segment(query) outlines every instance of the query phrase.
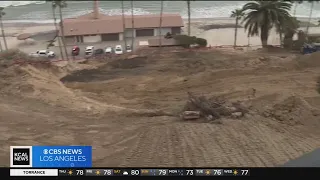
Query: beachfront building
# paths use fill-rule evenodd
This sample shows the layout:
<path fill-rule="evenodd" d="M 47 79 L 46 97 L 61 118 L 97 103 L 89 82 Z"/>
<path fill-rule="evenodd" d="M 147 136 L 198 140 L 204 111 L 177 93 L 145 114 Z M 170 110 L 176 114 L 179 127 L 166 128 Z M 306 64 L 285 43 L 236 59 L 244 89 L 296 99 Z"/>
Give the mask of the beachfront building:
<path fill-rule="evenodd" d="M 63 19 L 65 41 L 66 39 L 66 44 L 70 45 L 80 43 L 94 43 L 106 41 L 121 41 L 125 38 L 129 38 L 136 37 L 144 37 L 159 36 L 160 30 L 160 15 L 134 15 L 134 22 L 132 26 L 132 15 L 125 15 L 125 29 L 123 25 L 122 15 L 110 16 L 99 13 L 97 5 L 96 5 L 93 12 L 88 14 L 87 14 L 74 18 Z M 174 14 L 163 14 L 162 21 L 161 35 L 164 35 L 168 32 L 174 34 L 180 34 L 181 30 L 181 27 L 183 27 L 183 21 L 180 15 Z"/>

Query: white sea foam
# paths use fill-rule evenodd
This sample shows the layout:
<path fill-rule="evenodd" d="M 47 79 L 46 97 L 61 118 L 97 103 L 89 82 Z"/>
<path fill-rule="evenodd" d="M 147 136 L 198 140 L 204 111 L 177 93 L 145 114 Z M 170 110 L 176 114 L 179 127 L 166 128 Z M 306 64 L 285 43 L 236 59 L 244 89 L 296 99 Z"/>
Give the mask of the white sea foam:
<path fill-rule="evenodd" d="M 47 2 L 43 1 L 0 1 L 0 7 L 16 6 L 22 6 L 32 4 L 43 4 Z"/>
<path fill-rule="evenodd" d="M 11 6 L 9 10 L 13 12 L 4 16 L 4 20 L 14 22 L 29 22 L 46 23 L 52 19 L 52 12 L 49 4 L 43 5 L 46 1 L 0 1 L 0 6 L 5 7 Z M 237 8 L 241 8 L 247 1 L 220 1 L 222 2 L 214 1 L 191 1 L 191 18 L 221 18 L 230 17 L 231 11 Z M 68 18 L 75 17 L 92 12 L 92 6 L 90 3 L 83 1 L 68 1 L 68 7 L 63 9 L 63 14 L 64 18 Z M 146 1 L 145 3 L 142 1 L 133 3 L 135 3 L 133 11 L 135 15 L 160 13 L 160 1 Z M 164 9 L 164 13 L 180 13 L 183 18 L 187 18 L 187 8 L 185 2 L 177 1 L 178 2 L 170 1 L 163 1 Z M 114 1 L 110 1 L 110 3 L 100 2 L 100 12 L 107 15 L 121 15 L 122 13 L 120 0 L 119 2 Z M 310 8 L 310 3 L 305 3 L 297 6 L 296 17 L 303 17 L 307 18 L 309 16 Z M 312 18 L 320 18 L 320 3 L 317 3 L 313 11 Z M 125 2 L 125 15 L 131 15 L 131 5 L 129 1 Z M 25 6 L 30 4 L 30 11 L 28 11 L 29 7 L 23 9 L 23 13 L 18 9 L 14 10 L 16 6 Z M 291 12 L 293 15 L 293 7 Z"/>

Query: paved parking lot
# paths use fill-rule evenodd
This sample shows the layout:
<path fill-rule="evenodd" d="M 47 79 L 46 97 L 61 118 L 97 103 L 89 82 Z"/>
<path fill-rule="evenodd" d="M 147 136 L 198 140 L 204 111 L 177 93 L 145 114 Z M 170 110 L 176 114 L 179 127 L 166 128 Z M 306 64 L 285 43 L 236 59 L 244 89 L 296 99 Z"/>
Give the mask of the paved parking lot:
<path fill-rule="evenodd" d="M 88 46 L 94 46 L 96 50 L 97 49 L 101 49 L 100 48 L 105 50 L 108 47 L 114 47 L 117 45 L 122 45 L 123 49 L 125 46 L 125 45 L 124 41 L 107 41 L 109 42 L 89 43 L 81 43 L 67 46 L 68 55 L 72 56 L 71 55 L 72 49 L 75 45 L 79 46 L 80 50 L 80 54 L 76 57 L 78 58 L 85 57 L 85 48 Z M 38 41 L 36 45 L 31 45 L 20 47 L 19 49 L 24 52 L 28 54 L 34 52 L 35 52 L 38 50 L 45 50 L 48 43 L 42 41 Z M 139 42 L 142 41 L 149 41 L 147 40 L 154 37 L 144 37 L 142 38 L 136 38 L 134 41 L 133 50 L 137 49 L 139 46 Z M 54 46 L 56 47 L 51 47 L 49 48 L 50 50 L 55 52 L 57 60 L 58 59 L 60 59 L 60 50 L 58 46 Z M 131 39 L 127 39 L 127 44 L 131 45 Z"/>
<path fill-rule="evenodd" d="M 108 47 L 114 47 L 117 45 L 121 45 L 124 49 L 125 45 L 125 42 L 123 41 L 111 41 L 109 42 L 89 43 L 84 43 L 72 45 L 68 45 L 67 48 L 68 54 L 71 55 L 72 50 L 73 46 L 77 45 L 80 49 L 80 55 L 79 53 L 78 57 L 85 57 L 85 50 L 87 46 L 94 46 L 96 50 L 97 49 L 104 49 L 104 50 Z M 139 42 L 142 41 L 146 41 L 149 39 L 147 38 L 136 38 L 133 45 L 133 50 L 137 49 L 139 46 Z M 60 52 L 59 47 L 51 47 L 50 49 L 55 52 L 58 58 L 60 57 Z M 127 44 L 131 46 L 131 39 L 129 40 L 127 40 Z"/>

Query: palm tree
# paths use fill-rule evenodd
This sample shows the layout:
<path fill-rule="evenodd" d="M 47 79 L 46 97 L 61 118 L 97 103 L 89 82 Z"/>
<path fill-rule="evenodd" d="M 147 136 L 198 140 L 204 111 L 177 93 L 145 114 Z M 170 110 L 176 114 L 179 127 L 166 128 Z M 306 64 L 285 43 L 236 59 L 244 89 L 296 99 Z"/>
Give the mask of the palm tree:
<path fill-rule="evenodd" d="M 284 40 L 292 39 L 293 36 L 299 27 L 299 22 L 295 17 L 291 17 L 287 18 L 280 17 L 278 20 L 278 23 L 276 25 L 276 29 L 279 34 L 280 44 L 282 47 L 284 44 Z M 283 35 L 285 35 L 284 39 L 283 40 Z"/>
<path fill-rule="evenodd" d="M 293 15 L 295 18 L 296 14 L 296 10 L 299 3 L 300 2 L 294 1 L 293 4 L 294 2 L 294 8 Z"/>
<path fill-rule="evenodd" d="M 284 34 L 284 38 L 282 42 L 281 43 L 282 46 L 286 48 L 292 48 L 293 42 L 292 38 L 297 31 L 299 27 L 299 22 L 296 17 L 293 17 L 289 20 L 287 20 L 283 22 L 282 31 L 280 32 Z"/>
<path fill-rule="evenodd" d="M 123 36 L 125 37 L 123 37 L 125 45 L 125 49 L 127 46 L 126 31 L 125 25 L 125 21 L 124 6 L 124 2 L 125 1 L 121 0 L 122 15 L 122 19 L 123 27 L 124 35 Z M 133 32 L 133 29 L 132 30 Z"/>
<path fill-rule="evenodd" d="M 243 6 L 243 12 L 247 12 L 245 18 L 244 16 L 243 22 L 245 22 L 244 28 L 248 31 L 248 35 L 252 36 L 259 35 L 260 33 L 260 37 L 262 44 L 263 47 L 266 47 L 270 31 L 274 25 L 280 24 L 279 23 L 279 19 L 289 19 L 291 16 L 289 12 L 291 8 L 292 4 L 290 2 L 282 1 L 264 1 L 260 0 L 260 1 L 249 2 Z"/>
<path fill-rule="evenodd" d="M 160 8 L 161 6 L 160 11 L 160 18 L 159 33 L 159 46 L 162 47 L 162 33 L 161 35 L 162 31 L 162 27 L 163 13 L 163 0 L 161 0 L 161 4 Z"/>
<path fill-rule="evenodd" d="M 303 0 L 287 0 L 287 1 L 292 3 L 294 5 L 293 16 L 294 18 L 296 15 L 296 10 L 299 4 L 303 3 Z"/>
<path fill-rule="evenodd" d="M 3 11 L 5 9 L 2 7 L 0 7 L 0 23 L 2 34 L 3 39 L 5 47 L 5 50 L 8 50 L 6 39 L 4 30 L 2 18 L 6 13 Z"/>
<path fill-rule="evenodd" d="M 133 0 L 131 0 L 131 12 L 132 26 L 132 35 L 131 48 L 133 52 L 134 42 L 135 38 L 134 37 L 134 11 L 133 7 L 134 9 Z"/>
<path fill-rule="evenodd" d="M 311 3 L 310 13 L 309 14 L 308 23 L 306 29 L 306 35 L 308 35 L 310 25 L 312 17 L 313 10 L 315 2 L 319 2 L 319 0 L 308 0 L 309 3 Z"/>
<path fill-rule="evenodd" d="M 55 11 L 57 6 L 56 5 L 52 0 L 52 10 L 54 22 L 54 24 L 56 32 L 58 32 L 58 29 L 56 19 L 56 15 Z M 64 57 L 62 48 L 61 43 L 61 39 L 56 37 L 58 40 L 58 42 L 60 53 L 62 60 L 64 60 Z"/>
<path fill-rule="evenodd" d="M 62 42 L 63 44 L 66 57 L 66 58 L 69 62 L 68 52 L 67 51 L 65 38 L 64 33 L 64 29 L 62 13 L 62 8 L 68 7 L 67 6 L 67 4 L 65 0 L 55 0 L 54 2 L 59 8 L 60 24 L 61 34 L 62 38 Z"/>
<path fill-rule="evenodd" d="M 234 42 L 234 48 L 236 48 L 237 37 L 237 33 L 239 20 L 241 20 L 241 19 L 244 15 L 243 11 L 241 10 L 243 9 L 237 9 L 231 12 L 231 17 L 236 19 L 235 25 L 235 29 Z"/>
<path fill-rule="evenodd" d="M 191 32 L 191 17 L 190 4 L 190 0 L 187 0 L 187 4 L 188 14 L 188 36 L 190 36 Z"/>

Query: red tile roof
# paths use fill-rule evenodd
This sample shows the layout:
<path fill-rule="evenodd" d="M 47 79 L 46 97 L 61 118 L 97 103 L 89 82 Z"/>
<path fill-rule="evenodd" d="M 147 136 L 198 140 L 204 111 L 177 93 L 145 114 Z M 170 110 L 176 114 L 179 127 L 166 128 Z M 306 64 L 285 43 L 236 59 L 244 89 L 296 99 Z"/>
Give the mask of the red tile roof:
<path fill-rule="evenodd" d="M 122 20 L 122 15 L 110 16 L 99 14 L 99 19 L 93 19 L 93 13 L 88 13 L 90 14 L 83 15 L 76 18 L 63 19 L 64 28 L 64 32 L 65 36 L 84 35 L 96 34 L 100 34 L 117 33 L 124 32 Z M 160 26 L 160 15 L 134 15 L 134 28 L 155 28 Z M 162 27 L 183 27 L 183 21 L 180 15 L 174 14 L 163 14 L 162 21 Z M 125 28 L 132 28 L 132 19 L 131 15 L 127 15 L 129 16 L 125 16 Z"/>

